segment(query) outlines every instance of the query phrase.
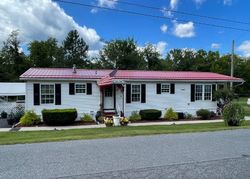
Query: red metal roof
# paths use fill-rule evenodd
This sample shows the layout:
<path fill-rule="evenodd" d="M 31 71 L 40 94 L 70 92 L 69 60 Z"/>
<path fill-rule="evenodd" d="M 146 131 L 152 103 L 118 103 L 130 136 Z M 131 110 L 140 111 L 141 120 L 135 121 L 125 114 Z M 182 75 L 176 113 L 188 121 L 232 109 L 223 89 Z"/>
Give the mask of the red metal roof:
<path fill-rule="evenodd" d="M 104 77 L 110 74 L 113 70 L 96 70 L 80 69 L 76 69 L 76 73 L 73 73 L 73 72 L 72 68 L 30 68 L 24 73 L 19 77 L 24 79 L 29 78 L 51 78 L 70 79 L 99 79 Z"/>
<path fill-rule="evenodd" d="M 112 83 L 112 79 L 137 80 L 135 79 L 144 80 L 191 80 L 189 81 L 195 80 L 228 81 L 243 81 L 242 79 L 228 76 L 220 74 L 208 72 L 201 72 L 179 71 L 151 71 L 129 70 L 118 70 L 115 72 L 112 70 L 96 70 L 80 69 L 76 69 L 76 73 L 73 73 L 73 70 L 70 68 L 31 68 L 19 77 L 22 79 L 35 79 L 39 78 L 44 79 L 55 79 L 53 78 L 60 79 L 101 79 L 100 83 L 106 84 L 107 83 Z M 112 74 L 112 77 L 109 75 Z"/>

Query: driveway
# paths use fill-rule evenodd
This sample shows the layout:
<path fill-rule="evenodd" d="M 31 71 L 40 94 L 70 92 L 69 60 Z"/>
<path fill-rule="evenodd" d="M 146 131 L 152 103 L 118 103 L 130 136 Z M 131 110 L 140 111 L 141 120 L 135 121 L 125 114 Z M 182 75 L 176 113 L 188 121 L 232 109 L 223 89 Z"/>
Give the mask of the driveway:
<path fill-rule="evenodd" d="M 165 178 L 250 178 L 250 129 L 241 129 L 243 130 L 181 134 L 129 137 L 107 139 L 87 140 L 30 144 L 24 144 L 0 146 L 0 178 Z"/>

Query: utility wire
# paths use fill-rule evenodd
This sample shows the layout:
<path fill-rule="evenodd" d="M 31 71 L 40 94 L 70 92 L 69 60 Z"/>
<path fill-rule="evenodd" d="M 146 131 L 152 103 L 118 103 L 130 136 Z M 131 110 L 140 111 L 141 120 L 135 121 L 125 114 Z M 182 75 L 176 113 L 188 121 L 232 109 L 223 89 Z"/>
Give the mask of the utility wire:
<path fill-rule="evenodd" d="M 154 18 L 163 19 L 173 20 L 186 23 L 191 21 L 189 21 L 190 20 L 179 19 L 177 20 L 174 18 L 162 16 L 149 14 L 132 11 L 120 9 L 115 8 L 111 8 L 94 5 L 82 3 L 75 2 L 62 0 L 53 0 L 55 1 L 63 3 L 68 4 L 76 5 L 90 8 L 94 8 L 107 10 L 116 12 L 125 13 L 129 14 L 142 16 L 146 17 L 150 17 Z M 192 22 L 196 23 L 195 24 L 208 26 L 213 27 L 228 29 L 235 30 L 239 31 L 250 32 L 250 30 L 248 29 L 239 28 L 235 27 L 219 25 L 208 23 L 201 22 L 197 21 L 192 21 Z"/>
<path fill-rule="evenodd" d="M 188 15 L 191 16 L 204 18 L 216 20 L 228 22 L 241 24 L 250 25 L 250 23 L 248 22 L 239 21 L 230 19 L 216 17 L 203 15 L 199 14 L 191 13 L 183 11 L 169 9 L 168 7 L 168 9 L 152 6 L 136 3 L 125 1 L 118 0 L 120 1 L 112 0 L 107 0 L 109 1 L 132 6 L 146 8 L 148 9 L 159 10 L 163 12 L 165 11 L 166 12 L 171 12 L 184 15 Z"/>

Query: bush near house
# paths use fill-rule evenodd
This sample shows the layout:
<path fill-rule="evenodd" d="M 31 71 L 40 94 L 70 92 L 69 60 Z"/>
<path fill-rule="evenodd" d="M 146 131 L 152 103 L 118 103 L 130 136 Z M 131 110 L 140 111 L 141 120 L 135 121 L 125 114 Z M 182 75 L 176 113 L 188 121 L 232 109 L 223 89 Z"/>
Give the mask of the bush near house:
<path fill-rule="evenodd" d="M 1 118 L 6 119 L 7 117 L 7 112 L 3 111 L 1 113 Z"/>
<path fill-rule="evenodd" d="M 131 116 L 129 116 L 129 121 L 134 122 L 136 121 L 140 121 L 141 120 L 141 116 L 140 115 L 137 111 L 133 111 L 131 114 Z"/>
<path fill-rule="evenodd" d="M 42 110 L 43 121 L 48 125 L 68 125 L 74 123 L 74 122 L 77 117 L 77 110 L 75 109 L 46 109 Z"/>
<path fill-rule="evenodd" d="M 147 120 L 156 120 L 160 118 L 162 114 L 163 113 L 159 110 L 155 109 L 147 109 L 143 110 L 140 110 L 139 115 L 140 113 L 141 118 Z"/>
<path fill-rule="evenodd" d="M 20 120 L 20 124 L 23 126 L 30 126 L 35 125 L 40 123 L 41 121 L 40 117 L 33 111 L 26 111 L 24 115 L 22 116 Z"/>
<path fill-rule="evenodd" d="M 91 115 L 87 114 L 84 114 L 84 116 L 82 118 L 83 121 L 88 122 L 93 122 L 94 121 Z"/>
<path fill-rule="evenodd" d="M 226 105 L 223 110 L 223 117 L 226 125 L 231 126 L 240 126 L 244 120 L 244 108 L 238 104 L 236 104 L 230 103 Z"/>
<path fill-rule="evenodd" d="M 171 108 L 168 108 L 164 115 L 164 119 L 169 120 L 178 120 L 178 114 L 175 112 L 174 112 L 173 108 L 169 107 Z"/>
<path fill-rule="evenodd" d="M 209 110 L 205 109 L 201 109 L 196 112 L 197 116 L 200 116 L 202 118 L 200 119 L 207 120 L 211 118 L 211 112 Z"/>

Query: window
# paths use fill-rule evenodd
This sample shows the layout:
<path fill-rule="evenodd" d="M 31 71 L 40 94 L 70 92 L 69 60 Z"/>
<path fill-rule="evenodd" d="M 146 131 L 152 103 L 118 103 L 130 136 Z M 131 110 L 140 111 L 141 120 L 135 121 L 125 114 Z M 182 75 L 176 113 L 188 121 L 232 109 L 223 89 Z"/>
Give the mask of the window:
<path fill-rule="evenodd" d="M 79 84 L 81 83 L 75 85 L 75 93 L 86 93 L 86 85 L 84 84 Z"/>
<path fill-rule="evenodd" d="M 132 102 L 139 102 L 140 100 L 140 94 L 141 90 L 140 89 L 141 85 L 132 85 L 131 88 L 131 92 L 132 90 L 131 94 L 131 98 Z"/>
<path fill-rule="evenodd" d="M 203 85 L 195 85 L 195 100 L 202 100 L 203 92 Z"/>
<path fill-rule="evenodd" d="M 104 91 L 105 95 L 104 93 L 105 97 L 112 97 L 112 86 L 110 87 L 106 87 L 105 89 L 105 93 Z"/>
<path fill-rule="evenodd" d="M 161 87 L 161 92 L 164 93 L 169 93 L 170 91 L 170 85 L 168 84 L 162 84 Z"/>
<path fill-rule="evenodd" d="M 204 100 L 211 100 L 212 98 L 212 86 L 210 85 L 204 85 Z"/>
<path fill-rule="evenodd" d="M 55 91 L 54 89 L 54 85 L 52 84 L 47 84 L 43 85 L 42 83 L 41 88 L 41 103 L 44 104 L 53 104 L 54 102 L 54 95 L 55 97 L 54 93 Z"/>

